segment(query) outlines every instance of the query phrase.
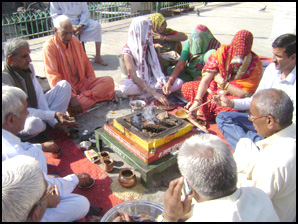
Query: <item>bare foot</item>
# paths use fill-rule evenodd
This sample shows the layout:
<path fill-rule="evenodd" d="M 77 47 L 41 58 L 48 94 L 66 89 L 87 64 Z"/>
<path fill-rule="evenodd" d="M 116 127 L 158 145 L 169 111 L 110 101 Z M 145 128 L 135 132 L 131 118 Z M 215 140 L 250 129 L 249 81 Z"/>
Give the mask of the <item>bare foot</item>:
<path fill-rule="evenodd" d="M 106 62 L 100 57 L 100 59 L 95 58 L 94 61 L 94 63 L 98 63 L 102 65 L 106 66 L 109 64 Z"/>

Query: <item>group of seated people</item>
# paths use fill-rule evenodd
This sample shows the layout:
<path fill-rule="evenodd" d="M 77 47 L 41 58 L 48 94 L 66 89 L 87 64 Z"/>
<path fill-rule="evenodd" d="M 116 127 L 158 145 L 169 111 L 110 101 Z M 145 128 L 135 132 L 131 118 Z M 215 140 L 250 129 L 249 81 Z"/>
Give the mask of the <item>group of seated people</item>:
<path fill-rule="evenodd" d="M 185 107 L 194 118 L 202 117 L 208 121 L 215 120 L 225 139 L 235 153 L 218 137 L 210 134 L 204 134 L 193 136 L 185 141 L 178 152 L 178 164 L 182 177 L 171 182 L 164 196 L 164 209 L 162 219 L 169 221 L 292 221 L 296 218 L 296 34 L 285 34 L 280 36 L 272 43 L 273 55 L 272 62 L 262 75 L 262 63 L 258 55 L 252 51 L 253 37 L 252 33 L 246 30 L 237 31 L 229 45 L 221 44 L 206 26 L 200 24 L 196 26 L 188 40 L 184 33 L 167 28 L 166 20 L 159 12 L 149 18 L 142 16 L 133 19 L 129 28 L 127 44 L 123 48 L 122 53 L 129 78 L 120 82 L 119 89 L 123 94 L 146 100 L 156 100 L 165 105 L 169 105 L 168 95 L 179 90 L 188 102 Z M 77 28 L 68 16 L 60 15 L 54 19 L 54 35 L 45 42 L 43 48 L 44 72 L 51 88 L 48 92 L 44 93 L 36 77 L 30 56 L 30 48 L 28 42 L 18 38 L 7 41 L 5 45 L 5 63 L 2 77 L 2 221 L 74 221 L 83 218 L 89 210 L 90 204 L 87 198 L 72 193 L 75 187 L 88 185 L 91 176 L 85 173 L 69 175 L 65 177 L 50 177 L 47 172 L 47 162 L 44 152 L 58 153 L 59 147 L 52 141 L 32 145 L 27 140 L 46 130 L 47 126 L 69 133 L 70 128 L 80 127 L 75 119 L 76 115 L 84 113 L 97 102 L 114 100 L 115 94 L 113 78 L 108 76 L 96 77 L 92 66 L 79 40 L 73 35 Z M 182 202 L 180 193 L 183 185 L 185 177 L 193 191 Z M 166 60 L 165 53 L 179 58 L 174 66 Z M 126 216 L 117 221 L 128 221 Z M 106 63 L 99 57 L 100 63 Z M 186 41 L 183 47 L 181 41 Z"/>

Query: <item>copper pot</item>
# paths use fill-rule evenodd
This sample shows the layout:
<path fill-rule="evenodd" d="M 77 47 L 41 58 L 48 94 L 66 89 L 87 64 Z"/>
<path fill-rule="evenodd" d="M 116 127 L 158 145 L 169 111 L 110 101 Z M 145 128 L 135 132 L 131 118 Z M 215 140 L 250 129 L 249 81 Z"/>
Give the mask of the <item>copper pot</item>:
<path fill-rule="evenodd" d="M 118 180 L 121 186 L 122 185 L 124 187 L 133 187 L 131 186 L 135 185 L 136 181 L 136 177 L 134 169 L 128 168 L 123 168 L 125 169 L 121 169 L 118 177 Z"/>
<path fill-rule="evenodd" d="M 106 159 L 107 159 L 111 158 L 109 156 L 109 152 L 107 151 L 104 151 L 100 152 L 100 157 L 101 155 L 100 162 L 103 163 L 104 163 L 105 158 Z"/>
<path fill-rule="evenodd" d="M 113 160 L 109 158 L 105 159 L 104 159 L 103 163 L 103 167 L 104 171 L 109 172 L 111 172 L 113 169 Z"/>

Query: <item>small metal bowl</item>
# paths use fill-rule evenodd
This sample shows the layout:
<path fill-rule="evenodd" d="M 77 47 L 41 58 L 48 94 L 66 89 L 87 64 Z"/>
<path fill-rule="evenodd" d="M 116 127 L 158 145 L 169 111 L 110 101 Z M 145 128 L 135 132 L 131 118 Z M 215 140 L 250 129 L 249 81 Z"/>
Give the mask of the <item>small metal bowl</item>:
<path fill-rule="evenodd" d="M 79 188 L 84 189 L 88 189 L 92 187 L 95 183 L 95 181 L 91 176 L 91 183 L 87 186 L 80 186 L 78 185 Z"/>
<path fill-rule="evenodd" d="M 81 142 L 80 143 L 80 149 L 83 151 L 89 150 L 90 146 L 91 148 L 92 143 L 89 141 L 83 141 Z"/>
<path fill-rule="evenodd" d="M 146 102 L 142 100 L 135 100 L 131 101 L 129 105 L 131 106 L 132 112 L 141 112 L 144 108 L 146 106 Z"/>

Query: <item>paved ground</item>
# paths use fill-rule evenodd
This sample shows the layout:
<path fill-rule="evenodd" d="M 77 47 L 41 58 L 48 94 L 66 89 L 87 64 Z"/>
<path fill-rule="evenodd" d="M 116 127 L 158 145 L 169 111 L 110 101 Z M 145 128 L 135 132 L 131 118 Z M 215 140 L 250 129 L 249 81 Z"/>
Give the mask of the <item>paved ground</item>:
<path fill-rule="evenodd" d="M 246 29 L 252 32 L 254 36 L 253 51 L 260 55 L 271 57 L 272 53 L 271 45 L 273 40 L 272 31 L 276 5 L 278 3 L 272 2 L 247 2 L 234 3 L 226 2 L 224 3 L 210 3 L 205 7 L 201 4 L 195 5 L 200 11 L 200 16 L 197 16 L 195 11 L 167 18 L 168 27 L 184 32 L 189 35 L 195 26 L 199 24 L 203 24 L 207 26 L 218 40 L 223 44 L 229 44 L 236 32 L 242 29 Z M 120 73 L 119 61 L 117 57 L 121 52 L 122 48 L 127 40 L 127 34 L 130 23 L 132 19 L 124 19 L 126 20 L 102 24 L 103 33 L 102 34 L 102 51 L 103 59 L 109 63 L 107 67 L 97 64 L 92 63 L 97 77 L 107 75 L 113 77 L 116 84 L 121 80 Z M 99 126 L 103 126 L 106 120 L 106 117 L 110 118 L 124 115 L 130 113 L 130 109 L 128 103 L 128 99 L 121 99 L 120 104 L 106 103 L 101 103 L 99 108 L 76 118 L 81 125 L 80 134 L 86 129 L 92 131 Z M 147 189 L 142 199 L 155 201 L 163 205 L 163 194 L 171 180 L 179 176 L 179 172 L 176 166 L 175 166 L 156 176 L 151 187 Z M 50 37 L 44 37 L 29 41 L 31 50 L 31 56 L 36 72 L 40 76 L 44 76 L 42 56 L 42 44 Z M 93 60 L 95 53 L 95 44 L 91 42 L 85 44 L 88 57 Z M 122 161 L 114 152 L 111 157 L 116 161 Z M 268 6 L 264 12 L 260 12 L 259 9 L 263 8 L 266 4 Z M 125 163 L 120 163 L 119 168 L 127 166 Z M 119 174 L 115 173 L 109 176 L 114 178 Z M 111 110 L 116 111 L 116 114 L 109 114 Z M 2 63 L 5 58 L 2 55 Z"/>

